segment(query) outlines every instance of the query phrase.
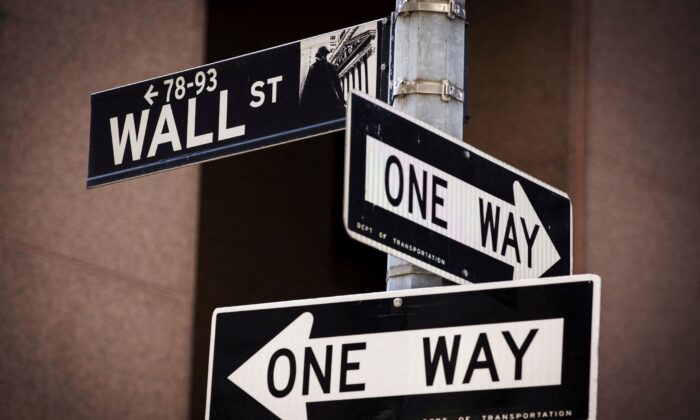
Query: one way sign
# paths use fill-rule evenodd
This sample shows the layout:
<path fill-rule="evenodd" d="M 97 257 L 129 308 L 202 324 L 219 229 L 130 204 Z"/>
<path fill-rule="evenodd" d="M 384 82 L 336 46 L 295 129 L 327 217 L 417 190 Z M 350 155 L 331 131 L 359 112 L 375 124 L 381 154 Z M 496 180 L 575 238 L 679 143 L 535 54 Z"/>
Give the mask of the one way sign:
<path fill-rule="evenodd" d="M 439 288 L 339 297 L 218 309 L 213 317 L 206 419 L 242 418 L 296 420 L 313 419 L 461 419 L 594 418 L 599 294 L 599 278 L 588 275 L 563 278 L 528 280 L 516 283 L 496 283 L 465 287 Z"/>
<path fill-rule="evenodd" d="M 566 194 L 421 122 L 399 113 L 377 100 L 355 93 L 351 98 L 346 134 L 344 221 L 349 235 L 364 243 L 400 257 L 457 283 L 495 281 L 571 274 L 571 202 Z"/>

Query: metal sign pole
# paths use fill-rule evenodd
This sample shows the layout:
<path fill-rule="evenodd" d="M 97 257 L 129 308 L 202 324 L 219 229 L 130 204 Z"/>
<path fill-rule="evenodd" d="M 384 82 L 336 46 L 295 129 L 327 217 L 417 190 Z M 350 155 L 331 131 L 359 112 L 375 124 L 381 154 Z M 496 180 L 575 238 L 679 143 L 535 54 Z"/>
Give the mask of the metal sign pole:
<path fill-rule="evenodd" d="M 420 0 L 396 0 L 396 13 L 393 82 L 393 106 L 457 138 L 462 138 L 463 126 L 464 87 L 465 39 L 465 27 L 466 21 L 465 0 L 424 1 Z M 389 254 L 387 265 L 387 290 L 409 289 L 444 285 L 450 282 Z"/>

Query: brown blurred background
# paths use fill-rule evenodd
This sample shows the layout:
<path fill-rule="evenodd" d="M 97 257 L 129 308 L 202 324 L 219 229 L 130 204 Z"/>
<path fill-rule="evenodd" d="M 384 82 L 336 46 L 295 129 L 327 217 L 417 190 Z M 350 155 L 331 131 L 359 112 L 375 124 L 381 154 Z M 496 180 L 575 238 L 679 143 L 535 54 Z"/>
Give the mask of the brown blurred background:
<path fill-rule="evenodd" d="M 341 227 L 342 134 L 327 136 L 86 191 L 90 93 L 385 16 L 394 8 L 393 0 L 276 2 L 166 0 L 0 0 L 0 418 L 203 418 L 210 315 L 216 306 L 384 290 L 384 255 L 348 240 Z M 700 89 L 700 1 L 504 1 L 470 1 L 470 121 L 465 127 L 464 140 L 569 193 L 574 203 L 575 273 L 594 272 L 603 278 L 598 418 L 694 418 L 700 410 L 700 374 L 696 367 L 700 349 L 699 177 Z"/>

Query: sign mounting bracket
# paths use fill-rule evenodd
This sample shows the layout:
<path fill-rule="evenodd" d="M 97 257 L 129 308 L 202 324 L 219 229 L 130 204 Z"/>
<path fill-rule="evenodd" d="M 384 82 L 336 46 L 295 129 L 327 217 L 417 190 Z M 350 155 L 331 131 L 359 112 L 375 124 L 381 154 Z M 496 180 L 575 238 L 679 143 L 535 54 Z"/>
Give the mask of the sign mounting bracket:
<path fill-rule="evenodd" d="M 406 0 L 398 7 L 398 15 L 414 12 L 421 12 L 444 13 L 451 19 L 459 18 L 466 21 L 466 15 L 465 2 L 457 0 L 441 1 L 409 0 Z"/>
<path fill-rule="evenodd" d="M 447 80 L 436 81 L 432 80 L 399 80 L 394 87 L 394 91 L 393 98 L 404 95 L 421 94 L 440 95 L 443 101 L 448 102 L 453 99 L 464 103 L 464 90 L 451 82 Z"/>

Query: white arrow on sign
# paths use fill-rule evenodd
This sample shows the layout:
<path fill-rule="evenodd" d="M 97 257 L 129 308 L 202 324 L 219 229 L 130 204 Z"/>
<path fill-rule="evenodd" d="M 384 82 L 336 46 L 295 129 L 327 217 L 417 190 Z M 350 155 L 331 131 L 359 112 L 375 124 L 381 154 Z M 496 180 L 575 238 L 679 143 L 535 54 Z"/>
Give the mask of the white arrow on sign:
<path fill-rule="evenodd" d="M 355 399 L 513 388 L 561 385 L 564 319 L 561 318 L 367 334 L 317 338 L 309 338 L 313 322 L 313 314 L 303 313 L 230 375 L 228 379 L 281 419 L 307 419 L 306 403 Z"/>
<path fill-rule="evenodd" d="M 479 251 L 513 267 L 513 279 L 538 278 L 556 263 L 561 258 L 519 182 L 513 183 L 514 203 L 502 200 L 368 135 L 366 153 L 365 200 L 373 204 Z"/>
<path fill-rule="evenodd" d="M 144 97 L 149 104 L 149 106 L 154 104 L 152 98 L 158 96 L 158 92 L 153 90 L 154 88 L 153 84 L 151 84 L 148 89 L 144 96 Z"/>

